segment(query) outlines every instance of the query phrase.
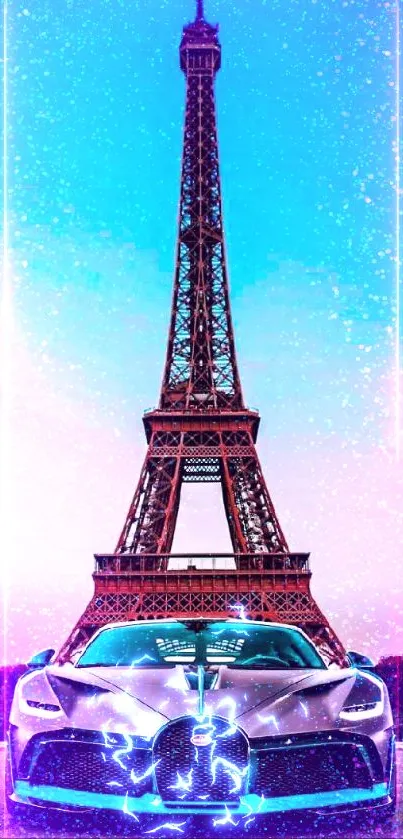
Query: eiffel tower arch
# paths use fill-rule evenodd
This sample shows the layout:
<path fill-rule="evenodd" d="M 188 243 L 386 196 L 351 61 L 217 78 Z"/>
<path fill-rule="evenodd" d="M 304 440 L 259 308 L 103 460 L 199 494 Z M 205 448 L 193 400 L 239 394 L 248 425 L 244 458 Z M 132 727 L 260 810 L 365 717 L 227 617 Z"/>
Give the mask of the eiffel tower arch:
<path fill-rule="evenodd" d="M 205 20 L 202 0 L 198 0 L 195 20 L 184 27 L 180 48 L 180 66 L 186 78 L 186 105 L 174 287 L 165 365 L 158 407 L 143 416 L 147 448 L 137 487 L 113 554 L 95 555 L 94 596 L 58 655 L 62 661 L 75 656 L 97 628 L 111 621 L 204 615 L 219 618 L 241 613 L 255 619 L 295 624 L 304 629 L 330 661 L 345 662 L 345 650 L 313 598 L 310 589 L 309 555 L 290 551 L 270 497 L 256 449 L 260 415 L 245 405 L 238 369 L 230 307 L 221 200 L 221 189 L 215 109 L 214 80 L 222 62 L 217 28 Z M 171 553 L 183 482 L 220 482 L 232 546 L 233 569 L 228 569 L 228 555 L 217 554 L 176 556 Z"/>

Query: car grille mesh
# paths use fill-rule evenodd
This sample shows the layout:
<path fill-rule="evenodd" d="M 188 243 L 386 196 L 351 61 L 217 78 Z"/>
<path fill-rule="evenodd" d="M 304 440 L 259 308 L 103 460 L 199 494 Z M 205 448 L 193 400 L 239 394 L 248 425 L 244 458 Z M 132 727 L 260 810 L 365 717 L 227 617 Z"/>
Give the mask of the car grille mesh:
<path fill-rule="evenodd" d="M 266 797 L 309 794 L 353 788 L 370 788 L 372 784 L 370 774 L 360 748 L 355 744 L 343 744 L 342 743 L 316 746 L 290 747 L 263 750 L 256 752 L 256 770 L 253 785 L 253 792 Z"/>
<path fill-rule="evenodd" d="M 128 754 L 122 754 L 122 749 L 117 755 L 117 749 L 104 748 L 99 744 L 64 742 L 48 742 L 43 745 L 31 773 L 31 783 L 35 785 L 48 785 L 83 791 L 124 795 L 129 791 L 129 795 L 138 795 L 152 791 L 152 782 L 149 776 L 134 785 L 131 775 L 132 770 L 135 777 L 144 774 L 151 763 L 151 750 L 134 749 Z M 114 755 L 120 760 L 114 759 Z"/>
<path fill-rule="evenodd" d="M 240 730 L 225 720 L 215 717 L 209 719 L 207 723 L 199 726 L 194 718 L 189 717 L 177 720 L 167 725 L 156 738 L 153 751 L 153 759 L 156 765 L 155 774 L 159 794 L 164 801 L 183 803 L 193 801 L 204 803 L 219 801 L 229 802 L 238 800 L 247 791 L 249 748 L 247 738 Z M 204 734 L 209 741 L 209 731 L 212 740 L 205 745 L 196 745 L 191 741 L 194 732 Z"/>
<path fill-rule="evenodd" d="M 285 739 L 276 743 L 272 740 L 251 741 L 251 753 L 247 738 L 240 729 L 217 717 L 210 718 L 209 725 L 199 726 L 194 718 L 186 717 L 174 721 L 163 728 L 155 738 L 153 749 L 136 747 L 128 751 L 126 741 L 119 735 L 114 735 L 115 745 L 107 745 L 96 732 L 65 731 L 57 733 L 47 740 L 37 734 L 31 742 L 33 748 L 27 749 L 20 766 L 21 776 L 29 777 L 31 784 L 54 786 L 82 791 L 134 796 L 157 791 L 163 800 L 178 806 L 194 802 L 204 807 L 217 801 L 234 803 L 247 792 L 269 797 L 310 794 L 354 788 L 371 789 L 373 771 L 368 767 L 366 747 L 357 742 L 329 742 L 320 735 L 321 742 L 295 737 L 287 745 Z M 195 732 L 211 734 L 211 742 L 197 747 L 191 741 Z M 142 778 L 153 764 L 155 771 Z"/>

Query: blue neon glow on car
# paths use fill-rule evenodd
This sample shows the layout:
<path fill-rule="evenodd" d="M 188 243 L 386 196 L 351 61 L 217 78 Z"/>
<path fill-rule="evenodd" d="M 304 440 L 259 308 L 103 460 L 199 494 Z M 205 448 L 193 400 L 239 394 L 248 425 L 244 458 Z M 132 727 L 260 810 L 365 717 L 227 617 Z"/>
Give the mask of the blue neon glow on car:
<path fill-rule="evenodd" d="M 140 813 L 168 814 L 178 813 L 178 808 L 168 806 L 155 794 L 149 793 L 137 798 L 87 792 L 47 786 L 34 786 L 25 781 L 17 781 L 15 787 L 16 795 L 22 799 L 34 798 L 38 800 L 80 807 L 122 811 L 125 803 L 129 811 Z M 251 811 L 263 814 L 304 809 L 315 809 L 323 807 L 333 807 L 381 799 L 388 795 L 387 783 L 377 783 L 371 790 L 350 788 L 345 790 L 302 795 L 295 795 L 267 798 L 263 798 L 255 794 L 245 794 L 237 806 L 231 808 L 231 813 L 239 815 L 248 815 Z M 189 804 L 181 804 L 180 813 L 202 813 L 205 806 L 207 813 L 223 813 L 223 804 L 199 801 L 193 806 Z"/>

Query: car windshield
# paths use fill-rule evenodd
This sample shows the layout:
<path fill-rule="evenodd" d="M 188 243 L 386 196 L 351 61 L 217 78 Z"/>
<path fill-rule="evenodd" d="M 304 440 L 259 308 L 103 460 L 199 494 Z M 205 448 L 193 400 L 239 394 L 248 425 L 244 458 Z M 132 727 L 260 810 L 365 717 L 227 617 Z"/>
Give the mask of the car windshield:
<path fill-rule="evenodd" d="M 301 634 L 293 628 L 242 623 L 238 621 L 189 621 L 158 623 L 137 623 L 104 629 L 87 647 L 77 662 L 76 667 L 112 666 L 129 667 L 172 667 L 177 664 L 192 665 L 217 665 L 224 664 L 230 667 L 246 669 L 304 669 L 309 668 L 322 669 L 326 666 L 312 644 Z"/>

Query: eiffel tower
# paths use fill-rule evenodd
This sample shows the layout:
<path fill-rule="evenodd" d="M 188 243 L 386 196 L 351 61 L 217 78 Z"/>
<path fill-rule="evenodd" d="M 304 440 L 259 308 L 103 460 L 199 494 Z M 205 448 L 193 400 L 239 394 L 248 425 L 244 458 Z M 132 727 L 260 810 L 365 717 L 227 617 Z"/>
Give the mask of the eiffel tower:
<path fill-rule="evenodd" d="M 195 20 L 184 27 L 180 48 L 180 66 L 186 77 L 186 107 L 174 289 L 165 366 L 158 408 L 145 413 L 143 420 L 148 447 L 139 481 L 114 553 L 95 556 L 94 596 L 59 654 L 60 661 L 74 657 L 98 628 L 112 621 L 203 615 L 218 618 L 242 614 L 252 619 L 295 624 L 305 630 L 329 661 L 345 662 L 345 650 L 310 593 L 309 554 L 290 552 L 267 488 L 255 446 L 260 422 L 258 412 L 245 407 L 237 364 L 230 307 L 223 228 L 214 87 L 215 76 L 222 62 L 217 27 L 205 21 L 203 0 L 198 0 Z M 171 553 L 183 482 L 220 482 L 232 545 L 232 568 L 228 568 L 228 555 L 175 555 Z"/>

